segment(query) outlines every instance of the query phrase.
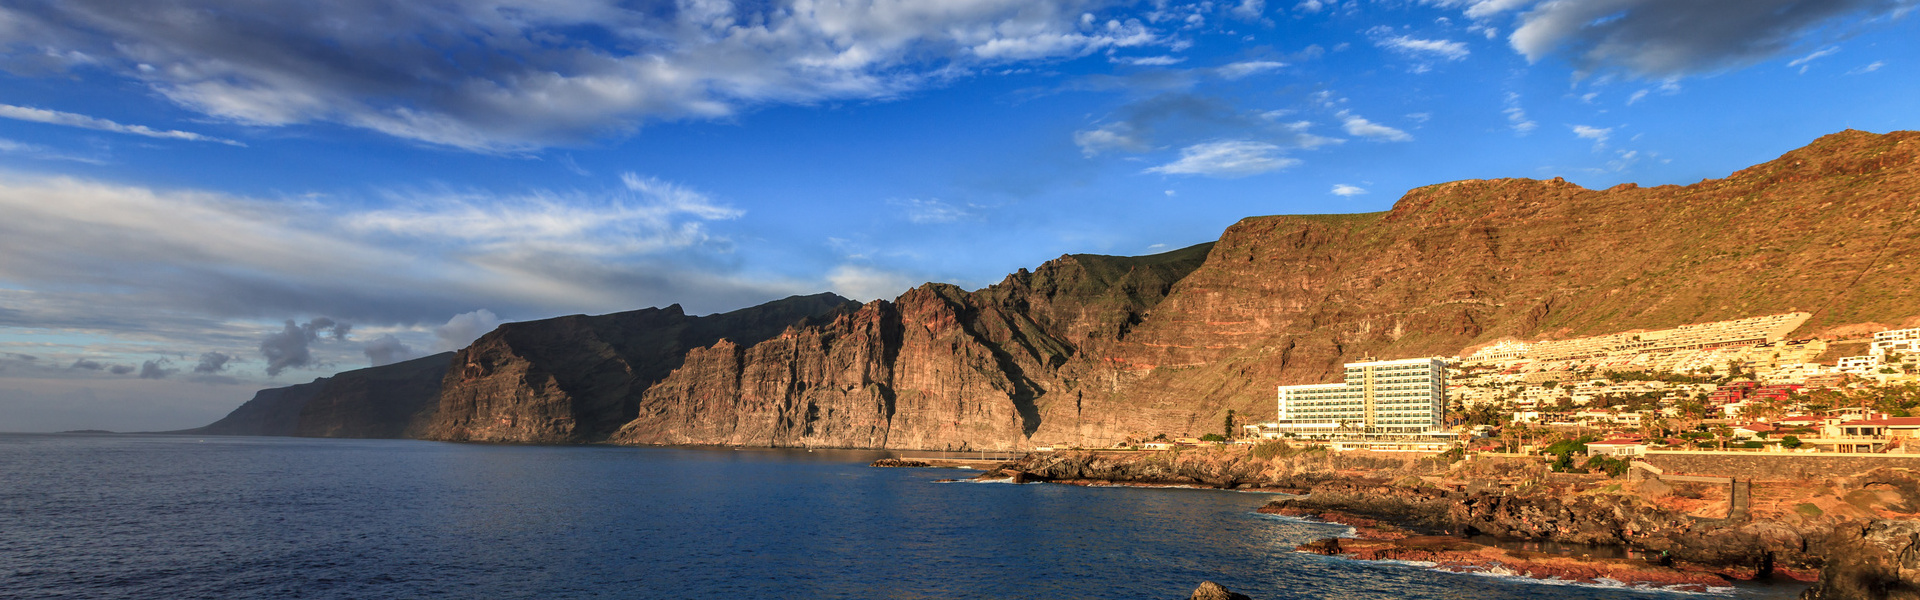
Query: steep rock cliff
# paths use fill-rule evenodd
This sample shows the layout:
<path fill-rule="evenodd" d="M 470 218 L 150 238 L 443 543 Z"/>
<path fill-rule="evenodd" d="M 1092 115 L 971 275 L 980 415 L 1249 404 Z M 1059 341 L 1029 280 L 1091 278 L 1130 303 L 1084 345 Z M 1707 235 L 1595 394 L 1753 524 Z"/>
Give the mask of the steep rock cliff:
<path fill-rule="evenodd" d="M 750 346 L 780 334 L 785 329 L 845 312 L 858 304 L 832 294 L 793 297 L 729 313 L 700 317 L 686 316 L 678 305 L 597 316 L 577 315 L 503 325 L 457 353 L 441 385 L 436 419 L 423 437 L 442 440 L 553 443 L 601 441 L 636 415 L 642 393 L 686 361 L 688 350 L 709 346 L 723 339 Z"/>
<path fill-rule="evenodd" d="M 384 438 L 417 437 L 431 424 L 438 406 L 440 383 L 448 369 L 454 353 L 445 352 L 384 366 L 343 373 L 329 379 L 325 386 L 301 408 L 298 423 L 291 435 L 305 437 Z"/>
<path fill-rule="evenodd" d="M 205 427 L 176 432 L 185 434 L 376 438 L 417 437 L 431 421 L 439 394 L 440 384 L 453 353 L 441 353 L 389 365 L 348 371 L 302 384 L 264 390 L 222 419 Z"/>
<path fill-rule="evenodd" d="M 1073 371 L 1063 369 L 1078 352 L 1116 338 L 1140 321 L 1178 280 L 1200 264 L 1210 245 L 1204 245 L 1148 257 L 1068 255 L 974 293 L 944 284 L 926 284 L 891 302 L 875 301 L 822 325 L 792 329 L 751 347 L 729 341 L 692 351 L 682 367 L 644 393 L 638 416 L 611 438 L 616 443 L 712 443 L 741 445 L 924 448 L 1010 448 L 1023 446 L 1044 421 L 1078 417 L 1077 398 L 1054 390 L 1073 390 Z"/>

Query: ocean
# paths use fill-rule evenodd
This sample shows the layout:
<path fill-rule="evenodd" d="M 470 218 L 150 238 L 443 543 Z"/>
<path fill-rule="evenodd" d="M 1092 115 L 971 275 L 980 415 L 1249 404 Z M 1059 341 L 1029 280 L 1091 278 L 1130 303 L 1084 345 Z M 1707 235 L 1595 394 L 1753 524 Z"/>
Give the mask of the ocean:
<path fill-rule="evenodd" d="M 1551 596 L 1558 599 L 1681 598 L 1677 592 L 1529 582 L 1507 577 L 1446 573 L 1411 564 L 1368 563 L 1294 552 L 1294 545 L 1345 531 L 1346 527 L 1256 514 L 1271 495 L 1211 490 L 935 482 L 973 474 L 958 470 L 868 468 L 882 452 L 453 444 L 416 441 L 142 435 L 0 434 L 0 598 L 420 598 L 1183 599 L 1204 579 L 1262 600 L 1289 598 L 1502 600 Z M 1799 586 L 1749 586 L 1721 594 L 1740 598 L 1788 598 Z"/>

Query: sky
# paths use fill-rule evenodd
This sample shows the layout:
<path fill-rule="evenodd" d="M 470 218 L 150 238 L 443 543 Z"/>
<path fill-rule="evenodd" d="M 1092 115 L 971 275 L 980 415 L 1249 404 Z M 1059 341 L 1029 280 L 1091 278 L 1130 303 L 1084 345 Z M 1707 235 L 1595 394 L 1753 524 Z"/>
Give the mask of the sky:
<path fill-rule="evenodd" d="M 290 0 L 0 0 L 0 431 L 163 430 L 205 425 L 262 389 L 459 348 L 503 322 L 680 304 L 690 315 L 729 311 L 792 295 L 832 291 L 857 300 L 888 299 L 929 280 L 975 289 L 1068 252 L 1141 256 L 1210 241 L 1247 215 L 1382 212 L 1411 187 L 1469 178 L 1562 177 L 1585 186 L 1684 184 L 1723 176 L 1846 128 L 1880 132 L 1920 127 L 1920 45 L 1913 0 L 1232 0 L 1219 2 L 1034 0 L 484 0 L 295 2 Z"/>

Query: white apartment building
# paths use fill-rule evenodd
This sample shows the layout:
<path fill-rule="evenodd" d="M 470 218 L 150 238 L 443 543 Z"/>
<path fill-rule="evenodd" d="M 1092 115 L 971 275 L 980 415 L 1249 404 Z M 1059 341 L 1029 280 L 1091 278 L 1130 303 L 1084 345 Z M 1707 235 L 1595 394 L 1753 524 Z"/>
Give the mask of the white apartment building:
<path fill-rule="evenodd" d="M 1835 371 L 1842 372 L 1863 376 L 1869 376 L 1877 372 L 1882 365 L 1881 355 L 1875 354 L 1870 354 L 1865 356 L 1843 357 L 1838 359 Z"/>
<path fill-rule="evenodd" d="M 1346 363 L 1344 383 L 1278 386 L 1278 431 L 1299 436 L 1372 433 L 1420 433 L 1442 429 L 1446 404 L 1446 362 L 1438 357 L 1399 360 Z"/>
<path fill-rule="evenodd" d="M 1870 345 L 1869 355 L 1885 358 L 1890 351 L 1904 356 L 1920 351 L 1920 328 L 1907 329 L 1878 332 L 1874 334 L 1874 340 Z"/>

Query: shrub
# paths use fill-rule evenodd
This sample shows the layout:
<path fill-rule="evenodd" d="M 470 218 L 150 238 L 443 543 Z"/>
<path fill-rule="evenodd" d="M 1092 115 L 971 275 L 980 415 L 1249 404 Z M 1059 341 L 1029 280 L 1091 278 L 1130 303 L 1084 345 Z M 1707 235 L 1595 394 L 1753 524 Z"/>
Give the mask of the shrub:
<path fill-rule="evenodd" d="M 1804 443 L 1796 436 L 1792 435 L 1788 435 L 1783 437 L 1780 445 L 1785 448 L 1794 449 L 1801 447 Z"/>
<path fill-rule="evenodd" d="M 1607 456 L 1596 455 L 1588 459 L 1582 468 L 1590 472 L 1604 472 L 1613 477 L 1618 477 L 1625 474 L 1631 465 L 1626 461 Z"/>
<path fill-rule="evenodd" d="M 1282 441 L 1271 441 L 1261 443 L 1254 446 L 1251 451 L 1252 455 L 1257 459 L 1262 460 L 1270 460 L 1276 457 L 1292 454 L 1290 445 Z"/>

